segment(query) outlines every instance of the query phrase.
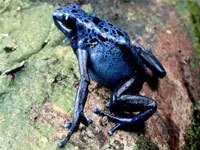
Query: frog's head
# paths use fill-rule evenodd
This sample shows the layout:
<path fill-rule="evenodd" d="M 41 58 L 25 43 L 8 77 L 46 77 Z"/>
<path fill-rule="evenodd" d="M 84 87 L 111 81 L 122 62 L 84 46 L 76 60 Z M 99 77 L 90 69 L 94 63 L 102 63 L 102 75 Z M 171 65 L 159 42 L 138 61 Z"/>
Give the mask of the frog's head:
<path fill-rule="evenodd" d="M 70 38 L 71 37 L 76 33 L 76 17 L 77 19 L 76 14 L 81 11 L 82 11 L 79 6 L 75 4 L 71 4 L 66 7 L 64 7 L 54 10 L 52 16 L 53 14 L 53 19 L 55 24 L 66 36 Z"/>

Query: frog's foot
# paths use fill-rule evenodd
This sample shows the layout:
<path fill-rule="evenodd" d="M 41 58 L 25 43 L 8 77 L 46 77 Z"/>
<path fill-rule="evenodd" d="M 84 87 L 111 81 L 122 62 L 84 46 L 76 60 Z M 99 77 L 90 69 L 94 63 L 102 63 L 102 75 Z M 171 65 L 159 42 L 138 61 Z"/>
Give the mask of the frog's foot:
<path fill-rule="evenodd" d="M 61 140 L 58 144 L 58 147 L 62 148 L 69 140 L 74 132 L 77 131 L 78 128 L 81 122 L 83 124 L 86 126 L 87 126 L 93 123 L 94 122 L 90 119 L 87 119 L 83 113 L 79 113 L 76 117 L 75 115 L 72 122 L 69 120 L 66 121 L 65 126 L 65 127 L 69 129 L 69 131 L 62 141 Z"/>
<path fill-rule="evenodd" d="M 63 146 L 68 142 L 72 135 L 77 129 L 80 123 L 78 122 L 73 122 L 75 123 L 71 123 L 69 131 L 62 141 L 61 140 L 58 144 L 58 147 L 63 148 L 61 147 L 65 147 Z"/>
<path fill-rule="evenodd" d="M 101 116 L 107 116 L 109 120 L 112 120 L 113 122 L 117 122 L 116 118 L 114 116 L 110 116 L 112 115 L 106 113 L 98 108 L 94 108 L 93 111 L 95 113 Z M 113 134 L 116 130 L 122 126 L 122 123 L 119 122 L 115 125 L 117 126 L 115 126 L 108 131 L 108 133 L 110 136 L 113 135 Z"/>
<path fill-rule="evenodd" d="M 67 37 L 65 38 L 64 38 L 61 44 L 63 45 L 67 43 L 68 39 Z"/>

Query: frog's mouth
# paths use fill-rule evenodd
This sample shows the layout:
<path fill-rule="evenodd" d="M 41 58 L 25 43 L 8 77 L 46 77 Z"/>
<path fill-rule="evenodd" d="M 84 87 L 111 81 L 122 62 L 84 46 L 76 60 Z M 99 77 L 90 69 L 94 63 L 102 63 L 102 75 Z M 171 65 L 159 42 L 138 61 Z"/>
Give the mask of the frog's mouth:
<path fill-rule="evenodd" d="M 65 35 L 69 37 L 72 33 L 74 26 L 73 28 L 74 24 L 73 23 L 74 21 L 75 20 L 68 16 L 70 15 L 68 14 L 63 10 L 65 9 L 56 9 L 58 10 L 54 10 L 52 14 L 53 15 L 53 19 L 55 24 Z"/>
<path fill-rule="evenodd" d="M 67 27 L 65 20 L 64 21 L 60 20 L 57 16 L 53 16 L 53 19 L 56 26 L 67 36 L 69 36 L 71 34 L 72 30 L 71 29 Z"/>
<path fill-rule="evenodd" d="M 64 22 L 57 20 L 54 21 L 56 25 L 64 34 L 68 35 L 73 31 L 69 28 L 67 28 Z"/>

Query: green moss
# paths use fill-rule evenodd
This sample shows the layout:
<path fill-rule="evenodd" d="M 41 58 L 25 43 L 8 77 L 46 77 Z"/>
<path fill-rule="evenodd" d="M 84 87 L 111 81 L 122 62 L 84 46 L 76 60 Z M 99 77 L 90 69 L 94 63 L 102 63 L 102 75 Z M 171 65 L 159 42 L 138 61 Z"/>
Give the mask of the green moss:
<path fill-rule="evenodd" d="M 185 145 L 184 149 L 187 150 L 199 150 L 200 148 L 200 139 L 199 141 L 200 137 L 200 102 L 196 104 L 193 111 L 193 118 L 191 126 L 186 129 L 185 140 Z"/>
<path fill-rule="evenodd" d="M 143 135 L 141 135 L 140 137 L 139 135 L 138 141 L 136 143 L 137 147 L 133 149 L 140 150 L 159 150 L 158 146 L 156 145 L 158 144 L 156 144 L 152 141 L 148 139 L 148 138 Z"/>

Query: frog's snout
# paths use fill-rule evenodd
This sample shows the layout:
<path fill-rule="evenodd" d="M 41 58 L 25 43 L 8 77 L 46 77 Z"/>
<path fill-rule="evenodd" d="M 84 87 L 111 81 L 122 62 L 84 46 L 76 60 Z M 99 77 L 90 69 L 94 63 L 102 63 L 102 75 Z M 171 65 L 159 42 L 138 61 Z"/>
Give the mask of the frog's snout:
<path fill-rule="evenodd" d="M 54 19 L 55 20 L 62 21 L 64 18 L 64 13 L 59 9 L 55 9 L 57 10 L 54 10 L 52 14 Z"/>

